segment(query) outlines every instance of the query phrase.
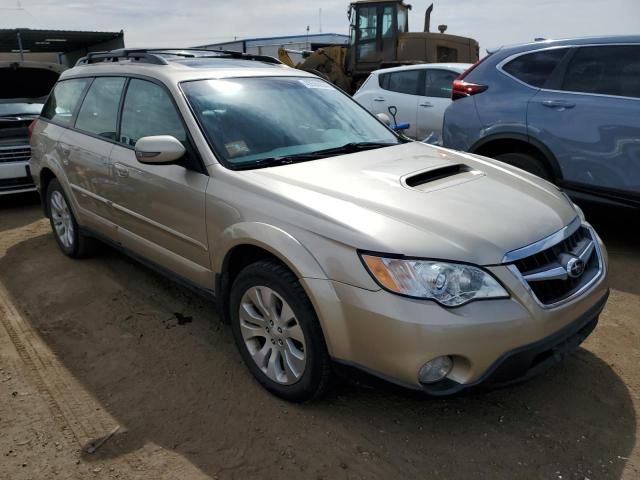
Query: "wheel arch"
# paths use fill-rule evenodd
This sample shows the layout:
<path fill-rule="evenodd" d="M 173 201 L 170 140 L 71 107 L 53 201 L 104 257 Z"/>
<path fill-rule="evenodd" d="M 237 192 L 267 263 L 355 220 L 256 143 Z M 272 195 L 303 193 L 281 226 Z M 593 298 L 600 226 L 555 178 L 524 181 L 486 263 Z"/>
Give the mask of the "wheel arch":
<path fill-rule="evenodd" d="M 216 259 L 213 263 L 216 274 L 215 287 L 216 302 L 221 317 L 225 323 L 229 321 L 228 303 L 231 286 L 238 273 L 245 267 L 259 260 L 268 258 L 277 261 L 286 267 L 298 278 L 316 278 L 327 279 L 326 274 L 313 255 L 298 241 L 291 235 L 283 230 L 272 225 L 256 222 L 246 222 L 229 227 L 223 234 L 220 248 L 216 249 Z M 306 291 L 313 304 L 313 297 L 310 292 Z"/>
<path fill-rule="evenodd" d="M 56 175 L 50 168 L 46 167 L 41 169 L 39 176 L 39 186 L 41 206 L 45 217 L 49 218 L 50 214 L 49 208 L 46 199 L 46 195 L 48 187 L 50 183 L 53 179 L 57 179 Z"/>
<path fill-rule="evenodd" d="M 552 175 L 555 182 L 561 181 L 563 178 L 560 166 L 555 156 L 549 148 L 542 142 L 525 134 L 511 133 L 501 133 L 484 137 L 476 142 L 469 150 L 469 152 L 485 156 L 491 157 L 500 153 L 507 153 L 515 151 L 521 151 L 532 154 L 541 160 L 549 170 Z"/>

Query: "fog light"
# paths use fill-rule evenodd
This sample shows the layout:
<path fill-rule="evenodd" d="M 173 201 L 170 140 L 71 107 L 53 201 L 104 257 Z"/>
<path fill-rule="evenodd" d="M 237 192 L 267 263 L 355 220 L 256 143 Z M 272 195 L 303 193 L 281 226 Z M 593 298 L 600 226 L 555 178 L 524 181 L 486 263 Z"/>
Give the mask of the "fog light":
<path fill-rule="evenodd" d="M 418 375 L 420 383 L 433 383 L 441 380 L 449 374 L 453 366 L 453 362 L 450 356 L 440 356 L 424 364 L 420 369 Z"/>

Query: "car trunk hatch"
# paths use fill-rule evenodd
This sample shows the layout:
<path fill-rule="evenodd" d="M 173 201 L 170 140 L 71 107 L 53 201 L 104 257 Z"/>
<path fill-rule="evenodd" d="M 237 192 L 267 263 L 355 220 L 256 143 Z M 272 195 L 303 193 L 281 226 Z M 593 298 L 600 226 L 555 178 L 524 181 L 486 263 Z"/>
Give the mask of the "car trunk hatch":
<path fill-rule="evenodd" d="M 0 78 L 2 78 L 2 87 L 0 90 L 0 100 L 21 99 L 40 99 L 46 97 L 57 80 L 60 74 L 57 70 L 50 67 L 40 68 L 32 66 L 24 66 L 17 62 L 14 62 L 4 66 L 0 67 Z"/>
<path fill-rule="evenodd" d="M 28 144 L 28 127 L 35 117 L 33 113 L 27 114 L 20 108 L 19 104 L 43 103 L 56 82 L 61 72 L 65 67 L 55 64 L 31 62 L 1 62 L 0 67 L 0 77 L 2 81 L 2 88 L 0 88 L 0 112 L 4 112 L 0 117 L 0 146 L 23 144 Z M 13 105 L 9 104 L 16 104 L 16 110 L 12 111 Z M 1 108 L 3 103 L 6 108 Z"/>

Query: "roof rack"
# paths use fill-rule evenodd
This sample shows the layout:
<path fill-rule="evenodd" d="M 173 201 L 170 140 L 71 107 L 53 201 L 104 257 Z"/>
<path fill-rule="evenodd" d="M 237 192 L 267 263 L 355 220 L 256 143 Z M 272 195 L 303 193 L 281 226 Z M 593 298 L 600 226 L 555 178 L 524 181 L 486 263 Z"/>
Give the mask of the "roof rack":
<path fill-rule="evenodd" d="M 146 63 L 160 65 L 168 65 L 168 62 L 163 58 L 157 55 L 151 53 L 146 49 L 119 49 L 110 51 L 91 52 L 77 61 L 76 65 L 82 65 L 106 62 L 116 62 L 122 59 L 128 59 L 132 61 L 137 61 L 142 63 Z"/>
<path fill-rule="evenodd" d="M 127 59 L 133 62 L 161 65 L 168 65 L 167 56 L 175 56 L 187 58 L 231 58 L 247 60 L 259 61 L 267 63 L 278 64 L 282 63 L 276 58 L 264 55 L 257 55 L 228 50 L 212 50 L 200 48 L 163 48 L 161 49 L 120 49 L 109 51 L 91 52 L 77 61 L 76 65 L 83 65 L 108 62 L 117 62 L 122 59 Z"/>

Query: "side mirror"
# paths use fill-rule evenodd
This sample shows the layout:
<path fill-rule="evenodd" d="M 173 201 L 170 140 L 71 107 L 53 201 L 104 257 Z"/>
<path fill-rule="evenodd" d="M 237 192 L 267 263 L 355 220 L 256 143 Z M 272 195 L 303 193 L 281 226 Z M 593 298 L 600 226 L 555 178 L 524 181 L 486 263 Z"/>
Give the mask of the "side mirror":
<path fill-rule="evenodd" d="M 158 136 L 149 136 L 140 138 L 135 145 L 135 154 L 138 161 L 145 164 L 166 164 L 174 162 L 184 156 L 186 151 L 182 143 L 172 136 L 168 135 L 162 135 Z"/>
<path fill-rule="evenodd" d="M 388 126 L 391 126 L 391 120 L 389 116 L 385 113 L 379 113 L 375 115 L 381 122 Z"/>

